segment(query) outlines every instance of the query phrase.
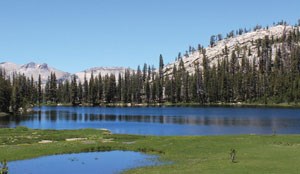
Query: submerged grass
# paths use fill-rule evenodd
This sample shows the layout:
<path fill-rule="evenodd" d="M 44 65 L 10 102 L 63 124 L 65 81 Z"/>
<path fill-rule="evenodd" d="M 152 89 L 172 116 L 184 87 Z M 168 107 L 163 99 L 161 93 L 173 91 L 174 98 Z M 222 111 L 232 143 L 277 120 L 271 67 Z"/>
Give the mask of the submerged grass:
<path fill-rule="evenodd" d="M 160 160 L 172 162 L 165 165 L 139 168 L 126 171 L 126 173 L 226 173 L 300 173 L 300 167 L 298 164 L 300 160 L 300 135 L 278 135 L 274 136 L 268 135 L 247 135 L 213 136 L 149 136 L 127 135 L 110 134 L 109 131 L 92 129 L 72 130 L 34 130 L 23 127 L 19 127 L 15 129 L 0 129 L 0 160 L 8 159 L 8 161 L 31 158 L 47 155 L 97 151 L 124 150 L 140 151 L 145 153 L 156 154 L 160 156 Z M 230 149 L 237 150 L 235 163 L 232 163 L 230 159 Z M 71 138 L 77 141 L 65 141 Z M 47 143 L 40 143 L 48 139 Z"/>

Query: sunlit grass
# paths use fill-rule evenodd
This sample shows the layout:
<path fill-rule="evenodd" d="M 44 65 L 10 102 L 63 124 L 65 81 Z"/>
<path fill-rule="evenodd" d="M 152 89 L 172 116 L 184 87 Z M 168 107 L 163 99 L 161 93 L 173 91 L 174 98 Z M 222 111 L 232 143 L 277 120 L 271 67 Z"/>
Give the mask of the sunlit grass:
<path fill-rule="evenodd" d="M 15 160 L 55 154 L 84 152 L 97 151 L 124 150 L 138 151 L 147 153 L 160 155 L 160 160 L 170 162 L 165 165 L 140 168 L 126 171 L 128 173 L 299 173 L 300 169 L 298 162 L 300 159 L 300 135 L 278 135 L 274 136 L 270 135 L 244 135 L 222 136 L 165 136 L 167 137 L 153 136 L 123 135 L 115 135 L 103 130 L 88 129 L 76 130 L 34 130 L 23 127 L 15 129 L 0 129 L 0 160 Z M 237 151 L 235 163 L 232 163 L 230 157 L 230 149 L 233 148 Z M 49 140 L 49 143 L 40 143 L 44 140 Z M 66 139 L 70 139 L 75 141 L 66 141 Z"/>

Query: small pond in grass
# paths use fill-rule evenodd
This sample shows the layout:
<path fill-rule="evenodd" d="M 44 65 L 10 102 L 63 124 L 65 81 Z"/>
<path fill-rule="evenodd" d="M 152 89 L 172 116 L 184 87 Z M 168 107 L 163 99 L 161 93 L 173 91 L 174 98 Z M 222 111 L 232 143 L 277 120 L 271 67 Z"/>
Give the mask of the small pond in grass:
<path fill-rule="evenodd" d="M 141 153 L 137 152 L 125 151 L 111 151 L 109 152 L 92 152 L 88 153 L 68 154 L 48 156 L 25 160 L 13 161 L 8 163 L 9 170 L 9 174 L 52 174 L 56 173 L 63 174 L 111 174 L 120 173 L 126 170 L 139 167 L 148 166 L 158 165 L 162 164 L 158 161 L 158 157 L 154 155 L 148 155 Z"/>

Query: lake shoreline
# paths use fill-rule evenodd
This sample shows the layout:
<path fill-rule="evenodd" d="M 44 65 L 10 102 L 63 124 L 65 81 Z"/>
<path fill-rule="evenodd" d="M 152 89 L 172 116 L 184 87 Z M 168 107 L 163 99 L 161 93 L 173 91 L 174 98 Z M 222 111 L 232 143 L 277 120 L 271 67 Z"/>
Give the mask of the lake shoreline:
<path fill-rule="evenodd" d="M 133 151 L 159 155 L 161 161 L 172 161 L 172 164 L 150 167 L 145 167 L 133 169 L 125 172 L 128 173 L 163 173 L 167 172 L 196 173 L 219 173 L 224 170 L 227 173 L 241 173 L 244 171 L 252 171 L 255 173 L 272 173 L 280 171 L 284 171 L 287 173 L 297 173 L 297 163 L 300 159 L 300 150 L 297 148 L 300 143 L 300 135 L 234 135 L 212 136 L 152 136 L 112 134 L 106 130 L 89 129 L 73 130 L 47 130 L 29 129 L 25 127 L 18 127 L 16 128 L 6 128 L 0 129 L 0 148 L 1 152 L 0 156 L 0 160 L 9 160 L 7 161 L 33 158 L 50 155 L 89 152 L 118 150 L 129 151 Z M 237 159 L 236 163 L 232 163 L 229 158 L 229 153 L 232 148 L 237 150 Z M 72 139 L 75 141 L 66 141 L 66 139 Z M 41 140 L 48 140 L 47 142 Z"/>
<path fill-rule="evenodd" d="M 43 104 L 39 106 L 63 106 L 68 107 L 66 106 L 75 107 L 92 107 L 90 106 L 97 107 L 239 107 L 244 108 L 242 107 L 257 108 L 300 108 L 300 103 L 272 103 L 268 104 L 256 103 L 246 103 L 239 102 L 235 103 L 210 103 L 206 104 L 192 103 L 112 103 L 106 104 L 104 103 L 97 105 L 86 104 L 76 105 L 75 106 L 70 103 L 57 103 Z M 38 106 L 40 105 L 36 105 L 34 106 Z"/>

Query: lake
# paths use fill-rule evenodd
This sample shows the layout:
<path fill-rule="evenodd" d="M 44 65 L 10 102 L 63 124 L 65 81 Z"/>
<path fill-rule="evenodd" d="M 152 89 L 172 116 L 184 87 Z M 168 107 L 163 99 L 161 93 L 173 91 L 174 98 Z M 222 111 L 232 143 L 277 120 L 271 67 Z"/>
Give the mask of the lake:
<path fill-rule="evenodd" d="M 213 135 L 236 134 L 271 134 L 275 131 L 280 134 L 300 134 L 300 109 L 288 108 L 262 108 L 216 107 L 67 107 L 59 106 L 57 107 L 35 107 L 33 114 L 15 117 L 5 118 L 0 118 L 0 127 L 7 127 L 26 126 L 30 128 L 45 129 L 69 129 L 92 128 L 105 128 L 110 130 L 114 133 L 125 134 L 156 135 Z"/>
<path fill-rule="evenodd" d="M 73 154 L 68 154 L 48 156 L 33 159 L 14 161 L 8 163 L 9 170 L 9 174 L 52 174 L 56 173 L 77 174 L 112 174 L 119 173 L 125 170 L 138 167 L 147 166 L 159 165 L 160 164 L 157 159 L 157 156 L 152 155 L 148 155 L 136 152 L 124 151 L 112 151 L 108 152 L 96 152 Z"/>

